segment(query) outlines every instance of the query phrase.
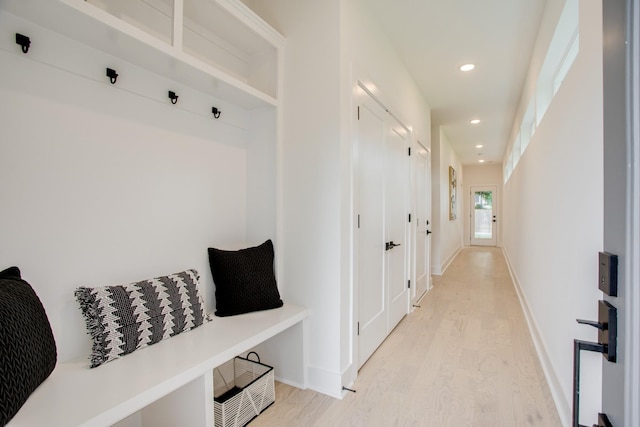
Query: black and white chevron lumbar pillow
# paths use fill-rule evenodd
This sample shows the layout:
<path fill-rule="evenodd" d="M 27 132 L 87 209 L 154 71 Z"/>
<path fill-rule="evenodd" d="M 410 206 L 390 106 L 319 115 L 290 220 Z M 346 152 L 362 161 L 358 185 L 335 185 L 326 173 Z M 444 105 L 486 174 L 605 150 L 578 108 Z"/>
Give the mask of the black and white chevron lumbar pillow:
<path fill-rule="evenodd" d="M 204 307 L 204 303 L 199 291 L 199 274 L 194 269 L 179 273 L 124 285 L 89 288 L 81 287 L 76 289 L 75 294 L 85 319 L 88 331 L 93 341 L 90 362 L 92 368 L 185 331 L 198 327 L 208 320 Z"/>

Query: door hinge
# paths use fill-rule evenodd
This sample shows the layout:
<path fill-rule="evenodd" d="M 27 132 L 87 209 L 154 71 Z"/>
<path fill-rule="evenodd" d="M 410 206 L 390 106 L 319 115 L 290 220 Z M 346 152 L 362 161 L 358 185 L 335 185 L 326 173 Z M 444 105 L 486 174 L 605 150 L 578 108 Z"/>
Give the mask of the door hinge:
<path fill-rule="evenodd" d="M 357 120 L 360 120 L 360 106 L 358 106 L 357 109 Z"/>
<path fill-rule="evenodd" d="M 357 336 L 361 335 L 360 334 L 360 324 L 361 323 L 357 322 Z"/>
<path fill-rule="evenodd" d="M 357 228 L 360 229 L 360 214 L 358 214 L 357 217 Z"/>
<path fill-rule="evenodd" d="M 409 147 L 408 150 L 408 156 L 411 156 L 411 147 Z"/>
<path fill-rule="evenodd" d="M 412 219 L 411 213 L 409 213 L 408 216 L 408 222 L 411 223 L 411 219 Z"/>
<path fill-rule="evenodd" d="M 408 289 L 412 288 L 411 287 L 411 282 L 412 281 L 408 280 Z"/>

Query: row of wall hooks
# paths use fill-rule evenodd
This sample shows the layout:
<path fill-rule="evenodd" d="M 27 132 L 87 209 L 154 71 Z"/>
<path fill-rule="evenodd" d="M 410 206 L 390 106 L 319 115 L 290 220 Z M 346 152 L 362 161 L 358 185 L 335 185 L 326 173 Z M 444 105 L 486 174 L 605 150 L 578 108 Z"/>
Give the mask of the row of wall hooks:
<path fill-rule="evenodd" d="M 15 38 L 16 44 L 20 45 L 23 53 L 27 54 L 31 45 L 31 41 L 29 37 L 20 33 L 16 33 Z M 115 69 L 110 68 L 106 67 L 106 76 L 108 77 L 111 84 L 115 85 L 119 76 Z M 168 97 L 173 105 L 177 104 L 179 96 L 173 91 L 168 91 Z M 216 107 L 212 107 L 211 113 L 215 119 L 219 119 L 221 115 L 221 111 Z"/>

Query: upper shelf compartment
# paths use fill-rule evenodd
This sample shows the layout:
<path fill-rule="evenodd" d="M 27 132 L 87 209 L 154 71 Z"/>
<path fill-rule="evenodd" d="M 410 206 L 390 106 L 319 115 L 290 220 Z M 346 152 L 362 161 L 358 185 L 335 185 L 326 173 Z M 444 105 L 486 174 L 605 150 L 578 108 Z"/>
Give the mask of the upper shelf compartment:
<path fill-rule="evenodd" d="M 264 105 L 277 105 L 279 52 L 284 42 L 283 37 L 238 0 L 3 0 L 2 8 L 111 54 L 220 98 L 248 108 Z"/>
<path fill-rule="evenodd" d="M 168 45 L 172 45 L 174 14 L 173 0 L 84 0 L 89 4 L 96 6 L 111 15 L 159 39 Z"/>

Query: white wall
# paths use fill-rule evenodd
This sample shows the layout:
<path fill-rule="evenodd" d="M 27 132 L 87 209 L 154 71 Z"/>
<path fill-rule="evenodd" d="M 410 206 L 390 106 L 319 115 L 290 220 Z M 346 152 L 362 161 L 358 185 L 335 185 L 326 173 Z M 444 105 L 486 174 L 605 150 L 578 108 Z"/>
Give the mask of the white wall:
<path fill-rule="evenodd" d="M 428 147 L 430 130 L 430 110 L 415 84 L 370 15 L 365 1 L 344 1 L 302 2 L 295 0 L 246 0 L 247 4 L 287 38 L 285 59 L 284 138 L 284 218 L 287 229 L 285 236 L 285 276 L 293 288 L 285 288 L 285 296 L 311 309 L 309 324 L 309 387 L 334 396 L 341 396 L 341 387 L 352 382 L 358 372 L 352 353 L 354 343 L 352 238 L 353 223 L 351 150 L 353 137 L 352 122 L 355 111 L 352 96 L 355 80 L 367 77 L 375 83 L 388 106 L 405 124 L 414 127 L 414 136 Z"/>
<path fill-rule="evenodd" d="M 502 246 L 502 192 L 503 176 L 502 167 L 499 163 L 495 165 L 465 165 L 463 168 L 465 181 L 464 190 L 461 196 L 461 201 L 464 206 L 464 213 L 463 218 L 464 222 L 463 229 L 463 240 L 465 245 L 470 245 L 470 237 L 471 227 L 470 223 L 471 217 L 471 198 L 470 200 L 471 187 L 476 186 L 496 186 L 496 193 L 494 199 L 494 212 L 497 221 L 495 230 L 497 234 L 497 246 Z"/>
<path fill-rule="evenodd" d="M 446 135 L 439 127 L 433 127 L 432 132 L 432 148 L 433 152 L 432 161 L 433 168 L 432 173 L 432 215 L 433 219 L 432 252 L 432 275 L 442 275 L 463 245 L 464 204 L 463 193 L 465 180 L 463 179 L 464 171 L 461 163 Z M 449 219 L 449 165 L 456 170 L 457 178 L 457 217 L 454 221 Z"/>
<path fill-rule="evenodd" d="M 0 126 L 2 130 L 0 164 L 0 258 L 3 268 L 17 264 L 43 301 L 53 327 L 61 361 L 87 357 L 91 348 L 73 291 L 78 286 L 114 285 L 195 268 L 200 272 L 209 311 L 214 307 L 213 283 L 208 265 L 207 246 L 236 247 L 256 243 L 275 229 L 273 225 L 248 233 L 247 222 L 254 223 L 253 215 L 247 213 L 248 189 L 247 167 L 256 160 L 248 154 L 247 131 L 241 127 L 247 113 L 222 102 L 223 118 L 214 121 L 204 108 L 216 100 L 141 69 L 0 12 L 1 28 L 19 27 L 36 41 L 27 56 L 7 37 L 0 42 Z M 119 83 L 112 87 L 104 76 L 104 64 L 117 64 Z M 267 167 L 260 179 L 262 191 L 274 194 L 274 180 Z M 275 205 L 252 200 L 272 219 Z M 170 105 L 166 90 L 173 89 L 180 95 L 178 106 Z M 59 69 L 69 65 L 71 72 Z M 57 66 L 45 65 L 58 60 Z M 203 107 L 202 115 L 194 112 Z"/>
<path fill-rule="evenodd" d="M 601 6 L 598 2 L 580 2 L 580 53 L 545 115 L 528 147 L 504 189 L 504 248 L 524 302 L 537 348 L 564 424 L 569 426 L 572 389 L 572 342 L 574 338 L 596 341 L 596 329 L 576 324 L 575 318 L 597 319 L 597 302 L 601 297 L 597 284 L 598 251 L 602 250 L 603 234 L 603 186 L 602 63 Z M 581 408 L 581 424 L 595 424 L 601 397 L 601 355 L 586 352 L 583 357 Z M 559 10 L 550 2 L 542 24 L 538 43 L 547 43 Z M 523 96 L 522 106 L 528 102 L 533 87 L 530 83 Z M 532 67 L 528 81 L 536 81 L 538 69 Z M 542 64 L 540 57 L 534 57 L 531 64 Z M 544 54 L 544 50 L 537 46 L 535 55 Z"/>
<path fill-rule="evenodd" d="M 340 306 L 341 300 L 341 196 L 342 192 L 340 122 L 339 35 L 339 9 L 337 1 L 313 2 L 301 2 L 293 0 L 247 2 L 259 15 L 287 38 L 284 69 L 283 148 L 282 156 L 283 220 L 287 230 L 283 237 L 283 278 L 290 286 L 284 290 L 283 299 L 306 306 L 312 312 L 308 323 L 309 387 L 330 394 L 339 395 L 341 378 L 340 362 L 341 328 Z"/>

